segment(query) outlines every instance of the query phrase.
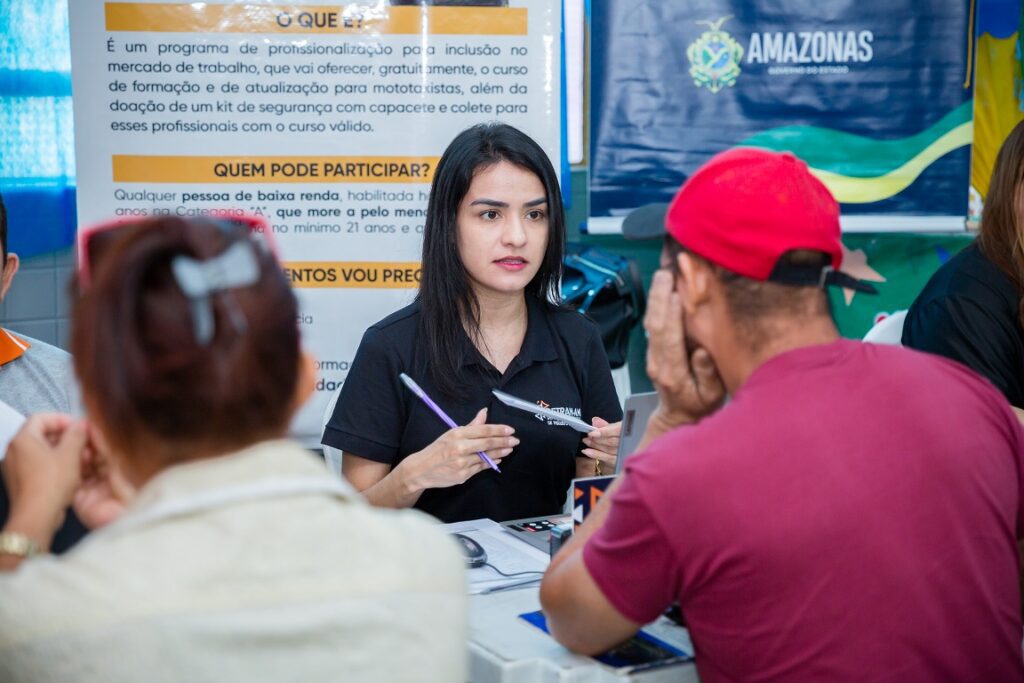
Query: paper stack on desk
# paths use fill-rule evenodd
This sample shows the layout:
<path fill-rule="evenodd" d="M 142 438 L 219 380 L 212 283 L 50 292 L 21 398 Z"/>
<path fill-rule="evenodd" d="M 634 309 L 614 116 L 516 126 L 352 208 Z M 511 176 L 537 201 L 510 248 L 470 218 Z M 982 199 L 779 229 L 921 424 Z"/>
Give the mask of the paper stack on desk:
<path fill-rule="evenodd" d="M 480 594 L 537 585 L 549 562 L 549 558 L 547 554 L 515 538 L 506 532 L 500 524 L 488 519 L 482 519 L 448 524 L 444 528 L 450 533 L 457 533 L 469 536 L 485 549 L 487 563 L 507 574 L 517 574 L 521 572 L 537 572 L 509 577 L 502 576 L 490 566 L 485 566 L 467 569 L 468 589 L 469 594 Z"/>

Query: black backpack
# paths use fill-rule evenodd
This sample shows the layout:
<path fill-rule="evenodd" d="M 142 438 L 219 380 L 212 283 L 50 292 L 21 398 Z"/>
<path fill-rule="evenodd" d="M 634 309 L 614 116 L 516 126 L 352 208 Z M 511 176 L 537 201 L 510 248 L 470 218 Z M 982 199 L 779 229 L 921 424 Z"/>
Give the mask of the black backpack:
<path fill-rule="evenodd" d="M 630 331 L 643 315 L 645 306 L 645 297 L 642 280 L 636 264 L 628 258 L 594 247 L 569 243 L 566 247 L 561 288 L 563 303 L 597 322 L 611 368 L 619 368 L 626 363 Z"/>

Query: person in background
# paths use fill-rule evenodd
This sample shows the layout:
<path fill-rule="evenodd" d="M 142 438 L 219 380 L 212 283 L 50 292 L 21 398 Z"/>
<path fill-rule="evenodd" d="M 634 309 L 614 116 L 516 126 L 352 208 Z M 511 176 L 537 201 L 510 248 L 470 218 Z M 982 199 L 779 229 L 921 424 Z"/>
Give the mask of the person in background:
<path fill-rule="evenodd" d="M 951 258 L 936 271 L 908 310 L 904 324 L 902 342 L 905 346 L 941 355 L 962 363 L 993 383 L 1017 410 L 1019 416 L 1024 416 L 1024 360 L 1024 237 L 1021 200 L 1024 195 L 1024 121 L 1011 131 L 998 153 L 976 241 Z"/>
<path fill-rule="evenodd" d="M 70 357 L 65 351 L 35 339 L 0 328 L 0 398 L 25 416 L 38 412 L 55 412 L 74 413 L 77 409 L 77 392 L 75 388 Z M 6 297 L 20 265 L 18 255 L 8 250 L 8 220 L 5 206 L 0 195 L 0 303 Z"/>
<path fill-rule="evenodd" d="M 331 476 L 317 456 L 284 438 L 291 417 L 314 389 L 313 362 L 301 352 L 295 299 L 260 223 L 160 218 L 106 227 L 82 235 L 71 343 L 88 422 L 47 414 L 32 416 L 12 442 L 3 466 L 11 492 L 11 516 L 0 534 L 0 570 L 17 570 L 0 576 L 0 681 L 72 680 L 85 682 L 170 681 L 390 680 L 465 681 L 466 598 L 461 552 L 429 517 L 413 511 L 381 510 L 368 506 L 352 488 Z M 72 501 L 82 520 L 95 529 L 88 540 L 61 557 L 44 555 L 63 510 Z"/>
<path fill-rule="evenodd" d="M 694 645 L 700 681 L 1024 681 L 1016 541 L 1024 529 L 1024 430 L 996 389 L 960 364 L 908 349 L 841 339 L 830 316 L 824 285 L 862 286 L 842 272 L 838 204 L 802 161 L 790 155 L 740 147 L 715 156 L 684 183 L 665 215 L 667 269 L 656 272 L 648 300 L 649 372 L 661 399 L 638 451 L 590 517 L 549 565 L 540 597 L 553 636 L 571 649 L 591 655 L 617 645 L 678 601 Z"/>
<path fill-rule="evenodd" d="M 613 470 L 622 411 L 597 326 L 580 314 L 557 306 L 565 235 L 563 208 L 556 174 L 542 148 L 524 133 L 505 124 L 481 124 L 461 132 L 445 151 L 437 167 L 431 189 L 424 231 L 421 286 L 416 301 L 370 327 L 363 338 L 321 441 L 343 451 L 342 472 L 373 504 L 394 507 L 415 506 L 447 522 L 481 518 L 504 520 L 561 512 L 571 478 Z M 504 406 L 490 392 L 496 389 L 576 417 L 596 427 L 583 440 L 571 427 Z M 450 429 L 401 383 L 400 374 L 410 375 L 461 427 Z M 490 468 L 476 453 L 485 452 L 500 466 L 500 473 Z"/>
<path fill-rule="evenodd" d="M 0 328 L 0 400 L 24 416 L 41 412 L 80 413 L 78 393 L 74 380 L 70 355 L 61 349 L 41 341 Z M 8 251 L 8 218 L 2 196 L 0 196 L 0 291 L 0 303 L 5 299 L 20 265 L 18 254 Z M 52 551 L 59 553 L 66 551 L 84 537 L 87 531 L 71 510 L 66 510 L 64 519 L 52 542 Z M 7 487 L 0 471 L 0 526 L 7 520 L 9 509 Z"/>

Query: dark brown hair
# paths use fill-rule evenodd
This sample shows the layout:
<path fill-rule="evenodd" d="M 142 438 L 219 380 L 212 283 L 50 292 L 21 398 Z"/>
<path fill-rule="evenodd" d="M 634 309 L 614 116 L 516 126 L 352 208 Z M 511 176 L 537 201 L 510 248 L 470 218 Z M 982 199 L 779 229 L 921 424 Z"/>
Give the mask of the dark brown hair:
<path fill-rule="evenodd" d="M 225 452 L 285 433 L 297 384 L 300 352 L 296 300 L 274 256 L 253 244 L 261 274 L 256 283 L 211 295 L 214 323 L 213 338 L 205 345 L 196 342 L 190 306 L 171 272 L 172 258 L 182 254 L 202 261 L 222 253 L 231 244 L 250 238 L 245 227 L 221 222 L 168 217 L 143 220 L 98 235 L 90 244 L 103 242 L 102 251 L 90 249 L 91 282 L 76 294 L 72 318 L 71 349 L 88 408 L 116 449 L 130 454 L 143 447 L 158 458 L 176 454 Z"/>
<path fill-rule="evenodd" d="M 1024 226 L 1020 223 L 1021 203 L 1024 197 L 1024 122 L 1020 122 L 1014 128 L 1003 143 L 998 153 L 983 210 L 978 239 L 979 247 L 983 255 L 997 266 L 1013 283 L 1019 294 L 1024 293 Z M 1018 324 L 1024 328 L 1024 296 L 1018 304 Z"/>

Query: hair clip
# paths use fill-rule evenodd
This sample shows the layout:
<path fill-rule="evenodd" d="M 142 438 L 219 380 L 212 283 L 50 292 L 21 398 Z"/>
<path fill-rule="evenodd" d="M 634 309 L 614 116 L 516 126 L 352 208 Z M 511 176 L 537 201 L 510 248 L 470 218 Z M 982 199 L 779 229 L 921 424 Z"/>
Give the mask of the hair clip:
<path fill-rule="evenodd" d="M 212 294 L 253 284 L 260 280 L 260 267 L 253 248 L 248 242 L 238 242 L 214 258 L 202 261 L 183 255 L 174 257 L 171 264 L 172 272 L 179 287 L 189 300 L 196 342 L 202 346 L 209 344 L 214 335 L 214 317 L 210 298 Z M 240 332 L 247 327 L 245 317 L 233 302 L 229 309 L 234 324 Z"/>

